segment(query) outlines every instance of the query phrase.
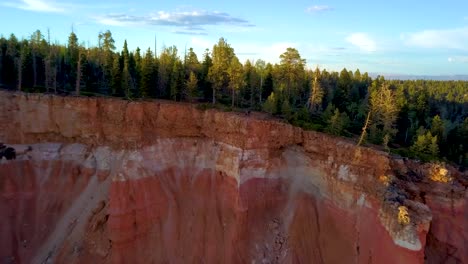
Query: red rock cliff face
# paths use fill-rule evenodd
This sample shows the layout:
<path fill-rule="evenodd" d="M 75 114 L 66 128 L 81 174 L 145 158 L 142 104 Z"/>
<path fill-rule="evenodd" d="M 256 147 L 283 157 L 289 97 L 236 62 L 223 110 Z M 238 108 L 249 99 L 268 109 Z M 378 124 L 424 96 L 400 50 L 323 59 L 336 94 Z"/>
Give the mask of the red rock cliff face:
<path fill-rule="evenodd" d="M 157 101 L 151 102 L 129 102 L 118 100 L 90 98 L 68 98 L 0 92 L 0 122 L 4 127 L 0 132 L 0 140 L 16 148 L 19 154 L 17 160 L 0 162 L 0 255 L 2 261 L 16 263 L 40 263 L 50 261 L 58 263 L 424 263 L 468 263 L 468 197 L 466 190 L 466 175 L 451 170 L 452 181 L 446 184 L 429 181 L 427 167 L 402 160 L 395 160 L 378 151 L 355 147 L 352 143 L 315 132 L 307 132 L 278 121 L 270 120 L 256 113 L 250 115 L 198 110 L 192 105 Z M 398 220 L 399 205 L 408 209 L 409 223 L 403 223 Z"/>

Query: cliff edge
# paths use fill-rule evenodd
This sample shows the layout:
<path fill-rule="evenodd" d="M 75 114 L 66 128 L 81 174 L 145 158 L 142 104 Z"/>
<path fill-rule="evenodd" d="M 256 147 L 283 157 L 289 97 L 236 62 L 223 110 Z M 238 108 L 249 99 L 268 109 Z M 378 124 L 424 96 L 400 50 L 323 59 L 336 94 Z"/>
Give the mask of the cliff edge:
<path fill-rule="evenodd" d="M 14 263 L 41 263 L 49 261 L 60 263 L 201 263 L 468 263 L 468 175 L 441 164 L 424 164 L 391 156 L 377 150 L 356 146 L 353 142 L 312 131 L 306 131 L 259 113 L 246 114 L 197 109 L 195 105 L 162 101 L 134 102 L 114 99 L 71 97 L 16 93 L 0 91 L 0 124 L 0 141 L 17 149 L 17 160 L 0 160 L 0 221 L 0 259 Z"/>

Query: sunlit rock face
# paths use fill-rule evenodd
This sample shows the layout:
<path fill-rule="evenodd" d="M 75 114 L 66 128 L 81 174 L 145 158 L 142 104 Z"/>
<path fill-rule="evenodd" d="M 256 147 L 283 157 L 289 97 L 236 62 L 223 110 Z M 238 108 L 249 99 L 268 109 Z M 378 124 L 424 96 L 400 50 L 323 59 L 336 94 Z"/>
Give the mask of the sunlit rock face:
<path fill-rule="evenodd" d="M 256 113 L 250 115 L 200 110 L 191 105 L 158 101 L 150 102 L 130 102 L 106 99 L 74 98 L 16 94 L 0 92 L 0 104 L 6 109 L 0 113 L 0 121 L 5 127 L 0 133 L 0 141 L 17 149 L 17 160 L 0 160 L 0 259 L 6 263 L 357 263 L 467 263 L 468 213 L 465 175 L 451 169 L 453 181 L 448 184 L 434 183 L 424 176 L 427 170 L 422 166 L 406 161 L 393 159 L 384 153 L 354 146 L 351 142 L 314 132 L 307 132 Z M 399 206 L 404 206 L 408 212 L 409 223 L 399 221 Z M 416 172 L 423 176 L 416 179 L 409 177 Z"/>

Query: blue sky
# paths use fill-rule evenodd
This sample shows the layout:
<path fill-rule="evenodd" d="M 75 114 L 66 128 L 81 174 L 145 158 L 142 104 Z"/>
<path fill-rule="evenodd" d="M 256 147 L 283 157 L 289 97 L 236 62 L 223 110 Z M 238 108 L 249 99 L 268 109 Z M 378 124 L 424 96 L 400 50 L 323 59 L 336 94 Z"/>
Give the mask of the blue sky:
<path fill-rule="evenodd" d="M 140 0 L 136 1 L 86 0 L 76 1 L 30 0 L 0 0 L 0 33 L 7 37 L 11 32 L 20 38 L 27 38 L 38 28 L 45 36 L 50 29 L 51 40 L 65 43 L 73 27 L 83 45 L 97 45 L 97 36 L 100 31 L 111 30 L 119 51 L 126 38 L 130 49 L 154 47 L 154 39 L 156 34 L 158 50 L 165 45 L 176 45 L 182 54 L 185 47 L 193 47 L 200 58 L 206 48 L 211 49 L 220 37 L 225 37 L 242 61 L 261 59 L 274 63 L 279 61 L 279 55 L 289 47 L 296 47 L 311 68 L 317 66 L 330 70 L 340 70 L 344 67 L 354 70 L 358 68 L 363 72 L 391 74 L 439 75 L 468 74 L 468 0 L 435 0 L 351 1 L 343 0 L 305 1 L 301 0 L 289 1 L 219 1 L 207 0 L 195 2 L 181 0 L 163 1 Z"/>

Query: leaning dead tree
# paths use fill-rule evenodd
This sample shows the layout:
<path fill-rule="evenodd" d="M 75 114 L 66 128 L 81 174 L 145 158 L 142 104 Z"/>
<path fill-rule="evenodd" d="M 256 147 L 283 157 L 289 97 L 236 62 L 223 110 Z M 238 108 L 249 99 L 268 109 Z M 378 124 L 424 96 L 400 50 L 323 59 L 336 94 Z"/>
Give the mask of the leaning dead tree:
<path fill-rule="evenodd" d="M 357 144 L 358 146 L 361 145 L 367 133 L 367 130 L 370 123 L 371 111 L 369 111 L 367 115 L 366 120 L 362 129 L 362 130 L 359 140 Z"/>

